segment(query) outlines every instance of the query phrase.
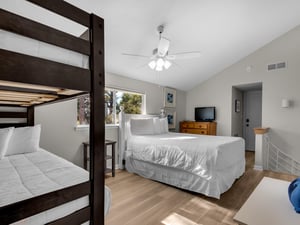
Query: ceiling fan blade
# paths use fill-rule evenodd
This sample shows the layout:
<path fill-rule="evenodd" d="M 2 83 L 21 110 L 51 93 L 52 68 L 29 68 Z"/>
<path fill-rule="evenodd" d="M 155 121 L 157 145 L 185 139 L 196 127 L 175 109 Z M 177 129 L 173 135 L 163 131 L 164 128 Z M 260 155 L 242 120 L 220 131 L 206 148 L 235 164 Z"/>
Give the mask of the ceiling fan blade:
<path fill-rule="evenodd" d="M 181 59 L 185 59 L 196 58 L 201 56 L 201 52 L 196 52 L 197 51 L 193 52 L 184 52 L 175 54 L 167 55 L 166 58 L 170 60 Z"/>
<path fill-rule="evenodd" d="M 150 56 L 148 56 L 136 54 L 122 53 L 122 55 L 131 56 L 135 57 L 139 57 L 148 58 L 149 60 Z"/>
<path fill-rule="evenodd" d="M 161 37 L 159 41 L 157 54 L 158 56 L 163 57 L 167 54 L 169 48 L 170 42 L 169 40 L 163 37 Z"/>

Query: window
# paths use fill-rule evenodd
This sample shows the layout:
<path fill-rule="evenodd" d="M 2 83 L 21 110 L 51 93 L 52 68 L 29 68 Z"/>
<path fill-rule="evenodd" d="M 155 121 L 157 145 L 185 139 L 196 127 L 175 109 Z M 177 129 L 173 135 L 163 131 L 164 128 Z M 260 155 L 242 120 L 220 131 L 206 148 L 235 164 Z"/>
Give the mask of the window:
<path fill-rule="evenodd" d="M 123 106 L 125 113 L 130 114 L 143 114 L 144 110 L 145 95 L 143 94 L 107 88 L 105 91 L 105 124 L 118 124 L 119 118 L 120 106 Z M 79 97 L 78 98 L 78 104 L 77 108 L 78 112 L 78 125 L 85 125 L 89 124 L 90 120 L 90 102 L 89 95 L 84 95 Z"/>
<path fill-rule="evenodd" d="M 79 97 L 78 96 L 77 107 L 77 124 L 80 125 L 88 125 L 90 122 L 90 99 L 88 94 L 84 95 L 83 95 Z"/>

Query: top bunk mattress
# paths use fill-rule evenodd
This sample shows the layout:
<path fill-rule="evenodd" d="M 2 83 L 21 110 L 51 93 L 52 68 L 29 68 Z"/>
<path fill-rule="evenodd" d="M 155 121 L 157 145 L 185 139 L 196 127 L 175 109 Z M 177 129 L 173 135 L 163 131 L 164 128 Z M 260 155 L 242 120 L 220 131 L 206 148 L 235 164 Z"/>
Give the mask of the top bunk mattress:
<path fill-rule="evenodd" d="M 77 184 L 85 182 L 89 180 L 89 173 L 86 171 L 70 162 L 44 150 L 40 149 L 39 151 L 31 153 L 14 155 L 8 156 L 0 160 L 0 207 L 37 196 L 50 192 Z"/>
<path fill-rule="evenodd" d="M 89 68 L 89 63 L 88 56 L 63 48 L 53 45 L 40 41 L 20 35 L 0 29 L 0 49 L 3 49 L 19 53 L 37 57 L 74 66 L 87 69 Z"/>

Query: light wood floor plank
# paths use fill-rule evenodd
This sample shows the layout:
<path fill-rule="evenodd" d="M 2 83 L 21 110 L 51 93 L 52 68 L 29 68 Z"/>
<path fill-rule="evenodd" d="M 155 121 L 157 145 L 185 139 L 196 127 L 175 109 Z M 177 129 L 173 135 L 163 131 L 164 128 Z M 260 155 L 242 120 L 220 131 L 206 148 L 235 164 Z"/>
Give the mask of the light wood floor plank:
<path fill-rule="evenodd" d="M 107 177 L 106 184 L 112 189 L 112 206 L 110 211 L 105 220 L 105 225 L 199 225 L 237 225 L 233 218 L 236 213 L 247 199 L 260 181 L 265 176 L 290 181 L 296 178 L 295 176 L 268 171 L 259 171 L 253 170 L 254 156 L 254 152 L 246 152 L 246 160 L 247 162 L 245 174 L 237 180 L 229 190 L 222 195 L 220 200 L 207 197 L 203 195 L 178 189 L 174 187 L 146 179 L 136 175 L 123 171 L 118 170 L 115 177 Z"/>

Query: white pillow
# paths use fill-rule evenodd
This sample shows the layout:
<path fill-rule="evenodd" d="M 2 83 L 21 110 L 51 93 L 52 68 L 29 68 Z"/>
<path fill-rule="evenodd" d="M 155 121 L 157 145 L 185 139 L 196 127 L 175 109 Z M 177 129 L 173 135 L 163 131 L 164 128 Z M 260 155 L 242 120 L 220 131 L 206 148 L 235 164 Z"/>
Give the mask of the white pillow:
<path fill-rule="evenodd" d="M 161 134 L 161 126 L 160 119 L 158 118 L 153 118 L 154 130 L 154 134 Z"/>
<path fill-rule="evenodd" d="M 168 122 L 167 117 L 163 118 L 158 119 L 160 120 L 160 124 L 161 134 L 166 133 L 168 133 L 169 129 L 168 128 Z"/>
<path fill-rule="evenodd" d="M 134 135 L 151 135 L 155 133 L 154 130 L 154 125 L 152 117 L 147 119 L 131 119 L 130 122 L 131 133 Z"/>
<path fill-rule="evenodd" d="M 30 127 L 25 127 L 15 128 L 8 144 L 8 147 L 5 156 L 11 155 L 27 153 L 39 151 L 39 142 L 40 140 L 41 124 Z"/>
<path fill-rule="evenodd" d="M 0 129 L 0 158 L 1 160 L 4 156 L 7 150 L 8 144 L 13 132 L 14 128 L 12 127 L 8 128 Z"/>

